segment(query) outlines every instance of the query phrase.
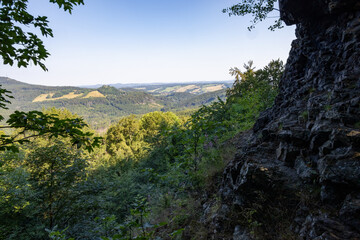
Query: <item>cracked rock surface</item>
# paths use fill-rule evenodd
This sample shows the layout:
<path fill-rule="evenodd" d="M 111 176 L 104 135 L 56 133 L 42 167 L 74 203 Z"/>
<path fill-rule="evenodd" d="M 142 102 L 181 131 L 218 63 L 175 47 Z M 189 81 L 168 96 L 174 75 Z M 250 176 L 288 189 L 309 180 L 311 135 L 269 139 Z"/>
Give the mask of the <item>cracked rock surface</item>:
<path fill-rule="evenodd" d="M 255 125 L 248 144 L 240 149 L 234 160 L 228 165 L 224 172 L 222 186 L 220 190 L 223 208 L 209 224 L 212 228 L 214 239 L 360 239 L 360 0 L 280 0 L 281 17 L 288 24 L 297 24 L 296 34 L 297 39 L 293 41 L 285 72 L 280 83 L 280 92 L 273 107 L 262 113 Z M 229 237 L 220 237 L 223 232 L 230 232 Z"/>

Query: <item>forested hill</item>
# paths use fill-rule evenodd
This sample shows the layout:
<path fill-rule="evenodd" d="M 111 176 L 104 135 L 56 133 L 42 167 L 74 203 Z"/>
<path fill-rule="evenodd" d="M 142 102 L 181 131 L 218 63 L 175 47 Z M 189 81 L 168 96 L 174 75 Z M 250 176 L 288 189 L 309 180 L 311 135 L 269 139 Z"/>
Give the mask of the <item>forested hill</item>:
<path fill-rule="evenodd" d="M 53 107 L 60 108 L 64 107 L 84 118 L 93 128 L 98 129 L 108 126 L 113 122 L 124 116 L 131 114 L 142 114 L 154 111 L 179 111 L 197 108 L 215 101 L 218 97 L 225 98 L 226 87 L 230 84 L 226 82 L 222 83 L 190 84 L 189 85 L 179 84 L 149 85 L 146 89 L 145 87 L 133 86 L 136 88 L 125 88 L 121 89 L 111 86 L 104 86 L 97 88 L 63 87 L 54 87 L 28 84 L 5 77 L 0 77 L 0 85 L 11 91 L 14 98 L 9 106 L 10 111 L 1 110 L 0 113 L 6 116 L 15 110 L 23 111 L 36 110 Z"/>
<path fill-rule="evenodd" d="M 5 197 L 0 198 L 0 239 L 39 240 L 56 239 L 60 240 L 80 239 L 93 240 L 104 239 L 141 240 L 239 239 L 233 238 L 234 224 L 246 224 L 257 227 L 265 225 L 254 224 L 253 218 L 258 216 L 252 207 L 241 212 L 222 201 L 220 189 L 225 166 L 233 159 L 238 146 L 245 145 L 251 128 L 261 112 L 273 105 L 284 68 L 281 60 L 274 60 L 262 69 L 254 70 L 251 61 L 244 65 L 246 71 L 242 72 L 236 67 L 233 75 L 236 80 L 231 88 L 226 91 L 226 101 L 216 101 L 193 112 L 186 120 L 171 112 L 154 111 L 140 116 L 131 115 L 121 118 L 114 124 L 109 125 L 102 139 L 92 136 L 90 132 L 83 132 L 73 126 L 81 125 L 70 111 L 54 108 L 44 111 L 45 115 L 15 114 L 15 135 L 0 134 L 4 145 L 15 152 L 0 150 L 0 194 Z M 142 106 L 146 110 L 178 106 L 196 106 L 195 102 L 211 101 L 215 94 L 207 93 L 197 96 L 190 93 L 152 94 L 139 91 L 123 90 L 108 86 L 92 89 L 70 88 L 49 88 L 37 86 L 39 92 L 27 101 L 33 104 L 55 103 L 65 101 L 68 108 L 79 105 L 88 110 L 98 105 L 97 114 L 125 106 L 136 109 Z M 22 91 L 30 94 L 32 86 L 10 81 L 6 86 L 19 95 Z M 227 209 L 233 213 L 222 223 L 221 236 L 214 229 L 212 224 L 226 214 Z M 32 136 L 34 128 L 38 135 L 49 129 L 50 133 L 24 142 Z M 48 114 L 57 114 L 58 118 L 50 122 Z M 77 102 L 88 101 L 89 106 L 84 107 Z M 95 146 L 100 145 L 96 149 L 87 147 Z M 267 154 L 264 150 L 258 154 Z M 260 186 L 268 187 L 269 183 Z M 15 145 L 18 141 L 23 145 Z M 30 131 L 23 130 L 26 126 Z M 82 141 L 87 145 L 81 146 Z"/>
<path fill-rule="evenodd" d="M 217 91 L 223 89 L 229 88 L 233 85 L 233 81 L 212 81 L 210 82 L 199 82 L 177 83 L 152 83 L 146 84 L 142 83 L 130 84 L 110 84 L 108 85 L 120 89 L 124 89 L 124 90 L 128 89 L 142 91 L 157 94 L 183 93 L 189 93 L 193 94 L 198 95 L 205 93 Z M 92 89 L 101 87 L 101 85 L 90 85 L 88 86 L 82 86 L 85 88 L 92 88 Z"/>

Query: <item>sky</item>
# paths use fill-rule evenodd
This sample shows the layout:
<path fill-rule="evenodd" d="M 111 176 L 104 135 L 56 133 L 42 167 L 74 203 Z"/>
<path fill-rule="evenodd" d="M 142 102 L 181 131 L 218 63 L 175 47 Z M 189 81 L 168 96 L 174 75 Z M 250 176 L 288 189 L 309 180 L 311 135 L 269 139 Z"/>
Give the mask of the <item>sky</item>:
<path fill-rule="evenodd" d="M 119 83 L 165 83 L 201 81 L 220 81 L 233 79 L 229 74 L 230 67 L 242 67 L 244 63 L 253 60 L 256 67 L 261 68 L 273 59 L 281 59 L 286 62 L 292 42 L 295 38 L 294 27 L 288 27 L 272 32 L 266 29 L 274 19 L 260 23 L 250 33 L 247 29 L 251 19 L 247 17 L 230 17 L 221 10 L 240 1 L 233 0 L 85 0 L 85 4 L 74 9 L 72 15 L 66 13 L 47 1 L 29 0 L 29 12 L 35 15 L 44 15 L 49 17 L 50 25 L 54 32 L 54 38 L 43 38 L 46 47 L 51 55 L 45 63 L 49 70 L 45 72 L 37 66 L 30 65 L 29 67 L 20 69 L 15 66 L 6 66 L 0 63 L 0 75 L 28 83 L 53 86 L 74 86 Z"/>

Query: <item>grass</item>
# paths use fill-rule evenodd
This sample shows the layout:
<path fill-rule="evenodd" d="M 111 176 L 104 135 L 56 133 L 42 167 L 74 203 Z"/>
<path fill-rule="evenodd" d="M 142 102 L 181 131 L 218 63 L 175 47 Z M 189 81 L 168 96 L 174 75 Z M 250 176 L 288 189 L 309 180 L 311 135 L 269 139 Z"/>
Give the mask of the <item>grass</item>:
<path fill-rule="evenodd" d="M 35 98 L 32 102 L 37 102 L 52 101 L 62 99 L 71 99 L 78 98 L 84 95 L 83 94 L 83 93 L 76 94 L 75 92 L 70 92 L 70 93 L 57 98 L 48 98 L 51 97 L 55 94 L 51 93 L 45 94 L 42 94 Z"/>
<path fill-rule="evenodd" d="M 89 92 L 84 98 L 89 98 L 93 97 L 96 98 L 100 97 L 101 98 L 105 98 L 105 96 L 99 92 L 97 91 L 91 91 L 93 92 Z"/>
<path fill-rule="evenodd" d="M 223 85 L 219 85 L 207 87 L 203 90 L 206 92 L 211 92 L 223 89 L 224 88 L 226 87 L 222 84 Z"/>
<path fill-rule="evenodd" d="M 188 86 L 181 87 L 174 91 L 177 92 L 186 92 L 186 91 L 199 88 L 198 86 L 194 85 L 186 85 Z"/>

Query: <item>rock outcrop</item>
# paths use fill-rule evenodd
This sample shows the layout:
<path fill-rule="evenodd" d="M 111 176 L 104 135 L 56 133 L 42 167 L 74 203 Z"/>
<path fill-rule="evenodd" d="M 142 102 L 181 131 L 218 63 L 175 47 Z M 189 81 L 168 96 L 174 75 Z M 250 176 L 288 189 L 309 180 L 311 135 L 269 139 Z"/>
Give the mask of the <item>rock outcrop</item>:
<path fill-rule="evenodd" d="M 212 217 L 213 239 L 360 239 L 360 0 L 280 0 L 281 17 L 288 24 L 297 24 L 296 34 L 297 39 L 293 41 L 285 72 L 280 85 L 280 93 L 276 99 L 274 106 L 263 113 L 255 124 L 250 142 L 240 150 L 231 164 L 225 169 L 221 191 L 221 211 Z"/>

